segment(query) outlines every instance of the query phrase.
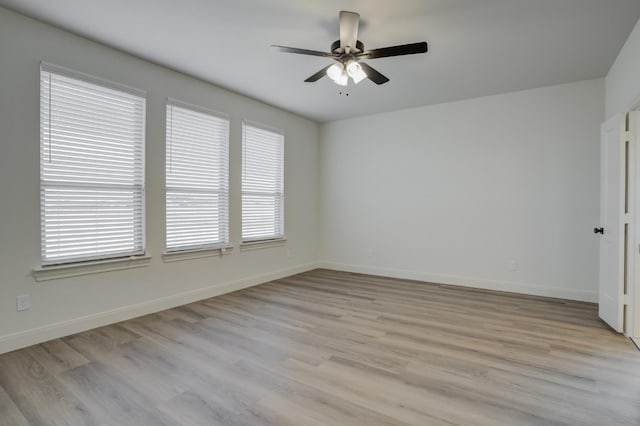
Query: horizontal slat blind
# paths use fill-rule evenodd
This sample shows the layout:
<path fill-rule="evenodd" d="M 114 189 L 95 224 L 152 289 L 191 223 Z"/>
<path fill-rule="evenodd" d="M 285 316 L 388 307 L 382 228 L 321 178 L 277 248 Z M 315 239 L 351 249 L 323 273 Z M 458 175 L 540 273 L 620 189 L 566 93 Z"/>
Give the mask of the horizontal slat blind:
<path fill-rule="evenodd" d="M 144 129 L 145 101 L 144 97 L 70 76 L 43 65 L 41 69 L 40 97 L 41 253 L 43 265 L 133 255 L 144 253 Z"/>
<path fill-rule="evenodd" d="M 228 154 L 229 120 L 214 115 L 169 103 L 166 112 L 166 243 L 168 251 L 187 250 L 219 246 L 228 243 Z"/>
<path fill-rule="evenodd" d="M 245 123 L 243 127 L 242 187 L 242 241 L 252 241 L 281 238 L 284 236 L 283 199 L 283 164 L 284 136 L 279 133 L 252 126 Z"/>

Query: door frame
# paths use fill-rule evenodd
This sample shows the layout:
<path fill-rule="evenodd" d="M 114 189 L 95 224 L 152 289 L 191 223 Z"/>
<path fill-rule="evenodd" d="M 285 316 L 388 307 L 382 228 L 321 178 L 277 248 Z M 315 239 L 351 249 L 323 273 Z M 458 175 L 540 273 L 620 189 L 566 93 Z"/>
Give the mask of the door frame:
<path fill-rule="evenodd" d="M 628 290 L 628 304 L 625 318 L 628 328 L 625 334 L 629 337 L 637 339 L 640 338 L 640 213 L 640 185 L 638 181 L 640 177 L 640 146 L 640 99 L 639 97 L 629 110 L 628 116 L 629 124 L 629 145 L 634 154 L 630 163 L 629 180 L 628 189 L 630 194 L 635 200 L 629 203 L 634 206 L 631 223 L 633 223 L 635 228 L 632 233 L 633 237 L 631 242 L 632 252 L 633 253 L 628 272 L 628 283 L 630 283 Z"/>

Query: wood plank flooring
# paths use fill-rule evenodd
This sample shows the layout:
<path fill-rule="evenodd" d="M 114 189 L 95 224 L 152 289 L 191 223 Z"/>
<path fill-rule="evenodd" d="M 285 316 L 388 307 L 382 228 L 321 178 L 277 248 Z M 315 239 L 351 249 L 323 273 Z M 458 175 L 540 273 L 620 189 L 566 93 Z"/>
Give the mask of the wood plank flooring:
<path fill-rule="evenodd" d="M 316 270 L 240 291 L 0 355 L 0 425 L 406 425 L 640 425 L 640 353 L 629 340 L 610 331 L 597 317 L 597 305 L 584 303 L 320 270 Z"/>

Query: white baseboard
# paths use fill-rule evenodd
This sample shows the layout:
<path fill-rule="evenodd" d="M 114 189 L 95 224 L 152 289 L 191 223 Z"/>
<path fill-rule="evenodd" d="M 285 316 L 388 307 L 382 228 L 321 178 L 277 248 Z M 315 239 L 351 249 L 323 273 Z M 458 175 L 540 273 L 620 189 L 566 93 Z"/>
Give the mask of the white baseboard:
<path fill-rule="evenodd" d="M 430 274 L 422 272 L 365 265 L 353 265 L 330 262 L 314 262 L 269 272 L 173 295 L 86 316 L 59 322 L 7 335 L 0 336 L 0 354 L 57 338 L 122 321 L 246 288 L 281 278 L 319 268 L 397 278 L 494 290 L 591 302 L 597 302 L 598 297 L 597 292 L 574 289 L 543 287 L 523 283 L 438 274 Z"/>
<path fill-rule="evenodd" d="M 198 289 L 144 302 L 86 316 L 63 321 L 7 335 L 0 336 L 0 354 L 57 338 L 137 317 L 235 291 L 317 268 L 317 263 L 309 263 L 288 268 L 248 277 L 237 280 Z"/>
<path fill-rule="evenodd" d="M 517 293 L 589 302 L 598 302 L 598 293 L 594 291 L 588 291 L 577 289 L 554 287 L 542 287 L 524 283 L 450 275 L 438 274 L 431 274 L 423 272 L 364 265 L 353 265 L 326 261 L 318 263 L 318 267 L 332 270 L 356 273 L 360 273 L 388 277 L 415 280 L 443 284 L 457 285 L 468 287 Z"/>

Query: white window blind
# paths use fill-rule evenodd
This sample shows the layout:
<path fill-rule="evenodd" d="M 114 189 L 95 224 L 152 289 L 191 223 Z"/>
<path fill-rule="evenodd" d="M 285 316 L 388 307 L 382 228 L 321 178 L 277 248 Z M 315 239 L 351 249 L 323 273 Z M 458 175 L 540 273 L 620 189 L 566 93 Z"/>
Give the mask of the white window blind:
<path fill-rule="evenodd" d="M 283 197 L 283 164 L 284 138 L 282 134 L 243 123 L 242 188 L 242 241 L 251 241 L 284 238 Z"/>
<path fill-rule="evenodd" d="M 145 99 L 142 93 L 42 63 L 40 77 L 40 103 L 41 255 L 43 264 L 50 264 L 144 254 L 144 137 Z"/>
<path fill-rule="evenodd" d="M 187 250 L 220 246 L 225 245 L 228 241 L 228 154 L 229 120 L 214 115 L 170 102 L 166 106 L 166 239 L 167 251 Z"/>

